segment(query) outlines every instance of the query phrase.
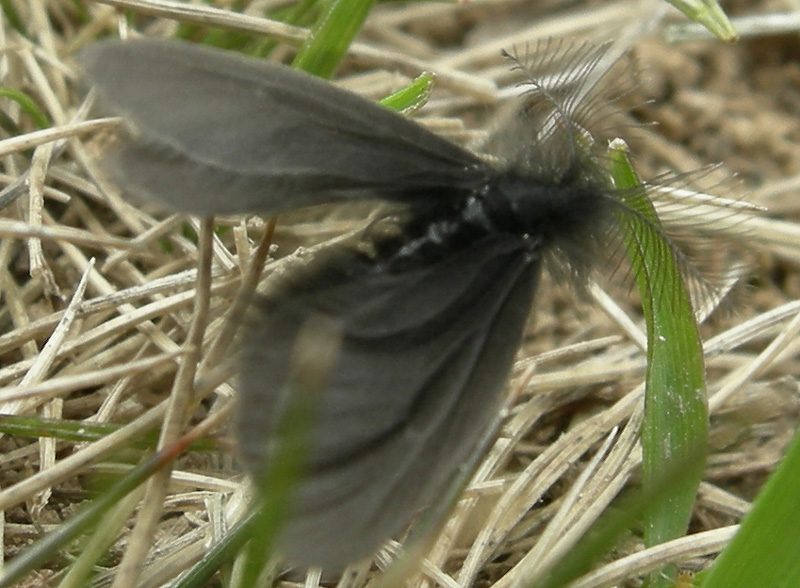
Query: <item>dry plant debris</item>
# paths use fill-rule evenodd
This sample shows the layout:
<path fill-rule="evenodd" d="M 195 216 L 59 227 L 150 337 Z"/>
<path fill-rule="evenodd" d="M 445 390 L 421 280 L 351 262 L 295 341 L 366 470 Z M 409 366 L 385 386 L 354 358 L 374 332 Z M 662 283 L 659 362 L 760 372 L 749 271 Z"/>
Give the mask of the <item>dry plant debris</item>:
<path fill-rule="evenodd" d="M 315 248 L 361 226 L 370 211 L 357 206 L 289 215 L 277 225 L 272 250 L 262 246 L 270 226 L 260 217 L 218 219 L 219 229 L 207 243 L 213 262 L 205 287 L 198 288 L 198 222 L 131 205 L 95 166 L 114 121 L 92 118 L 77 87 L 72 55 L 78 49 L 103 34 L 171 34 L 177 23 L 167 15 L 170 2 L 141 2 L 129 24 L 113 7 L 127 2 L 12 1 L 30 35 L 22 37 L 5 18 L 0 25 L 2 86 L 27 92 L 53 123 L 41 130 L 16 101 L 3 99 L 0 239 L 0 413 L 115 427 L 114 434 L 87 441 L 5 434 L 0 440 L 0 535 L 6 560 L 70 517 L 104 482 L 143 457 L 138 442 L 158 432 L 168 441 L 198 426 L 209 432 L 212 447 L 185 453 L 142 503 L 138 494 L 126 507 L 98 580 L 101 585 L 127 586 L 118 566 L 127 550 L 140 549 L 145 562 L 134 577 L 139 586 L 161 586 L 199 558 L 245 509 L 245 490 L 227 422 L 236 384 L 231 369 L 229 308 L 244 284 L 282 270 Z M 571 38 L 617 38 L 644 65 L 643 92 L 654 101 L 634 109 L 637 119 L 659 124 L 642 129 L 633 150 L 646 175 L 669 169 L 690 170 L 719 160 L 745 181 L 747 202 L 767 208 L 764 214 L 746 213 L 747 291 L 724 317 L 704 325 L 712 412 L 711 455 L 691 531 L 716 530 L 738 522 L 795 431 L 799 408 L 797 382 L 800 240 L 796 192 L 800 168 L 800 41 L 796 34 L 748 39 L 731 48 L 713 42 L 667 47 L 658 36 L 664 21 L 645 22 L 639 2 L 519 2 L 479 0 L 466 4 L 378 5 L 342 71 L 342 85 L 381 98 L 424 68 L 438 72 L 438 89 L 423 113 L 425 124 L 469 146 L 483 140 L 482 120 L 514 87 L 498 51 L 552 36 Z M 588 304 L 547 283 L 538 294 L 535 314 L 510 387 L 513 400 L 500 435 L 426 560 L 420 585 L 510 587 L 548 561 L 591 521 L 590 505 L 609 500 L 609 488 L 620 488 L 634 475 L 638 459 L 635 435 L 643 376 L 642 329 L 634 300 Z M 694 543 L 690 539 L 664 557 L 676 561 L 712 552 L 727 540 L 722 533 Z M 376 565 L 343 578 L 341 586 L 365 586 L 392 555 L 391 545 Z M 30 586 L 56 581 L 61 562 L 54 560 L 25 582 Z M 655 560 L 616 570 L 606 578 L 616 582 L 664 563 Z M 230 14 L 225 26 L 267 32 L 267 23 Z M 130 528 L 150 512 L 150 542 L 131 542 Z M 786 9 L 780 1 L 733 5 L 732 13 Z M 296 40 L 297 30 L 272 30 L 283 40 Z M 198 296 L 208 301 L 202 317 L 192 311 Z"/>

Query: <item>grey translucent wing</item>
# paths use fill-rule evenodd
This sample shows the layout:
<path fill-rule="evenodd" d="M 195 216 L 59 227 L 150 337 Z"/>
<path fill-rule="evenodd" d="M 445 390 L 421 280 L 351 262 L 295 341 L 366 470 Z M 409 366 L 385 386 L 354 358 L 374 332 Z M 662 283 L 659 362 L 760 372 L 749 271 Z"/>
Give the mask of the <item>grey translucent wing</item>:
<path fill-rule="evenodd" d="M 172 40 L 105 41 L 88 47 L 78 58 L 90 83 L 98 89 L 103 107 L 128 119 L 130 130 L 105 159 L 126 189 L 160 200 L 178 209 L 199 214 L 250 212 L 273 212 L 351 197 L 376 197 L 412 200 L 421 196 L 420 190 L 442 188 L 444 193 L 471 188 L 485 178 L 488 170 L 479 158 L 396 113 L 314 77 L 281 65 Z"/>
<path fill-rule="evenodd" d="M 293 275 L 259 306 L 261 316 L 252 329 L 244 350 L 238 428 L 242 456 L 253 471 L 261 471 L 275 446 L 277 427 L 294 392 L 287 384 L 299 329 L 309 321 L 334 318 L 342 326 L 341 344 L 326 387 L 322 391 L 310 437 L 311 446 L 308 476 L 301 481 L 281 545 L 293 563 L 337 569 L 372 554 L 384 541 L 401 531 L 419 509 L 435 501 L 476 451 L 496 417 L 504 385 L 521 336 L 538 275 L 539 258 L 521 238 L 499 235 L 486 237 L 438 261 L 429 259 L 419 264 L 387 264 L 373 261 L 351 251 L 337 250 L 314 261 L 305 271 Z"/>

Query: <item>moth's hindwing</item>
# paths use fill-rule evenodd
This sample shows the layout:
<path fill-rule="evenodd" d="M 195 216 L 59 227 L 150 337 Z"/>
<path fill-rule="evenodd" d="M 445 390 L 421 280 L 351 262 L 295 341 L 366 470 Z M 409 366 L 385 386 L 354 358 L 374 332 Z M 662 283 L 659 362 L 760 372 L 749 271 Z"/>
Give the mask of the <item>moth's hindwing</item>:
<path fill-rule="evenodd" d="M 244 352 L 238 430 L 244 459 L 255 472 L 261 471 L 275 446 L 276 429 L 295 392 L 289 384 L 297 334 L 308 321 L 333 319 L 341 326 L 337 355 L 319 399 L 314 424 L 309 433 L 311 447 L 307 475 L 300 484 L 282 543 L 288 557 L 296 563 L 336 568 L 372 554 L 386 539 L 400 532 L 417 510 L 435 500 L 478 447 L 496 417 L 505 383 L 525 323 L 538 274 L 539 259 L 519 237 L 491 235 L 433 263 L 386 265 L 341 248 L 317 259 L 257 306 L 260 316 L 249 334 Z"/>

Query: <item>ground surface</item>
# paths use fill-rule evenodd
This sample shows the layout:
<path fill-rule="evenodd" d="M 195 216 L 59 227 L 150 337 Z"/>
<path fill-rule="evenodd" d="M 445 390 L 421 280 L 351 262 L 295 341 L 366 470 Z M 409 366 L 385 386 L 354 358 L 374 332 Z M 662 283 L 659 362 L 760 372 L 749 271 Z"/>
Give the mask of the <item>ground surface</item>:
<path fill-rule="evenodd" d="M 726 194 L 764 208 L 767 212 L 744 211 L 741 221 L 721 231 L 719 243 L 737 242 L 736 256 L 749 265 L 744 282 L 721 317 L 702 327 L 708 342 L 709 391 L 727 394 L 712 400 L 711 456 L 691 531 L 709 530 L 738 522 L 794 434 L 800 408 L 796 341 L 754 375 L 739 376 L 800 309 L 794 302 L 800 293 L 800 206 L 796 194 L 800 181 L 800 40 L 796 34 L 764 35 L 729 46 L 708 39 L 669 47 L 662 39 L 667 26 L 682 19 L 671 12 L 646 34 L 640 2 L 523 2 L 479 1 L 467 4 L 378 5 L 359 40 L 383 53 L 356 52 L 343 69 L 348 86 L 379 98 L 406 83 L 400 72 L 418 74 L 418 63 L 440 73 L 436 92 L 422 112 L 430 126 L 470 146 L 481 143 L 481 124 L 502 94 L 487 79 L 510 88 L 498 49 L 526 45 L 549 35 L 626 39 L 642 69 L 640 93 L 652 102 L 634 108 L 635 120 L 658 125 L 638 128 L 633 152 L 646 177 L 669 170 L 686 171 L 722 161 L 720 177 L 738 173 L 743 188 L 725 188 Z M 133 440 L 144 436 L 135 426 L 150 418 L 150 429 L 161 423 L 177 368 L 172 354 L 185 345 L 192 320 L 196 242 L 181 235 L 181 220 L 131 208 L 112 185 L 97 180 L 98 131 L 77 131 L 63 150 L 32 135 L 37 125 L 10 100 L 2 110 L 20 129 L 3 124 L 3 182 L 8 186 L 27 173 L 30 181 L 0 216 L 0 290 L 0 412 L 74 421 L 80 424 L 116 424 Z M 487 478 L 474 481 L 470 496 L 482 498 L 461 503 L 431 555 L 427 575 L 444 585 L 504 586 L 533 574 L 522 557 L 535 546 L 544 559 L 565 530 L 542 531 L 599 443 L 616 424 L 626 424 L 637 402 L 629 395 L 642 380 L 643 356 L 613 313 L 545 281 L 510 385 L 515 399 L 485 467 Z M 156 512 L 152 541 L 134 543 L 144 551 L 139 580 L 143 586 L 160 586 L 198 558 L 210 538 L 218 536 L 243 509 L 242 481 L 226 422 L 235 381 L 223 377 L 199 405 L 176 406 L 178 429 L 208 424 L 215 446 L 180 458 L 171 479 L 155 484 L 164 490 L 121 508 L 119 527 L 98 576 L 100 584 L 126 585 L 117 567 L 131 547 L 130 530 L 142 512 Z M 36 437 L 36 423 L 22 433 L 0 437 L 0 526 L 6 560 L 70 518 L 108 476 L 142 457 L 139 449 L 116 450 L 125 441 Z M 77 6 L 65 0 L 13 2 L 29 35 L 25 38 L 3 20 L 0 63 L 4 87 L 26 91 L 57 125 L 68 125 L 81 102 L 73 69 L 72 53 L 102 33 L 115 36 L 118 22 L 112 8 L 90 2 Z M 221 221 L 235 230 L 221 233 L 214 247 L 216 268 L 202 373 L 227 359 L 227 347 L 213 348 L 242 272 L 266 228 L 263 220 Z M 299 245 L 310 246 L 359 226 L 363 210 L 286 217 L 276 229 L 277 257 L 289 256 Z M 789 2 L 733 2 L 731 15 L 790 10 Z M 168 34 L 174 21 L 137 16 L 130 26 L 149 35 Z M 53 580 L 64 559 L 52 558 L 22 584 L 36 587 Z M 640 320 L 636 303 L 624 288 L 615 298 L 634 321 Z M 606 474 L 626 477 L 636 463 L 631 457 Z M 361 586 L 376 572 L 363 570 L 346 581 Z M 68 305 L 83 274 L 89 279 L 76 304 Z M 280 271 L 282 261 L 270 258 L 265 271 Z M 621 441 L 611 455 L 624 456 L 629 448 Z M 53 331 L 65 315 L 67 324 L 61 337 Z M 31 143 L 13 144 L 12 135 L 27 137 Z M 590 501 L 600 487 L 585 490 Z M 71 546 L 71 557 L 84 548 Z"/>

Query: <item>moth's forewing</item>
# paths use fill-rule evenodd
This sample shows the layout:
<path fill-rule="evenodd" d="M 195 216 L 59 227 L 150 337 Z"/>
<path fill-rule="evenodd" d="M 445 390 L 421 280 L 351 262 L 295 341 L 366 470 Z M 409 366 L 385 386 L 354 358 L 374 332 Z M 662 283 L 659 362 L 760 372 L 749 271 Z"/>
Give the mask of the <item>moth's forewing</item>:
<path fill-rule="evenodd" d="M 260 317 L 247 338 L 242 374 L 238 428 L 243 456 L 254 472 L 262 471 L 274 445 L 276 430 L 294 391 L 285 383 L 290 379 L 293 345 L 300 327 L 317 315 L 336 319 L 340 329 L 339 351 L 320 399 L 310 433 L 311 448 L 307 474 L 300 482 L 281 545 L 294 563 L 338 568 L 371 554 L 388 538 L 400 532 L 419 509 L 436 500 L 485 437 L 487 429 L 495 420 L 507 377 L 525 322 L 538 274 L 539 256 L 518 236 L 491 235 L 437 260 L 421 259 L 414 263 L 379 262 L 354 251 L 335 250 L 291 277 L 259 305 Z"/>
<path fill-rule="evenodd" d="M 248 212 L 275 212 L 347 198 L 379 197 L 412 200 L 420 197 L 422 189 L 436 188 L 450 191 L 473 187 L 485 178 L 488 168 L 474 155 L 384 107 L 304 73 L 273 63 L 176 41 L 146 40 L 97 42 L 82 53 L 79 60 L 91 84 L 98 89 L 102 105 L 111 112 L 124 116 L 129 125 L 113 151 L 103 157 L 125 188 L 184 211 L 203 215 Z"/>

